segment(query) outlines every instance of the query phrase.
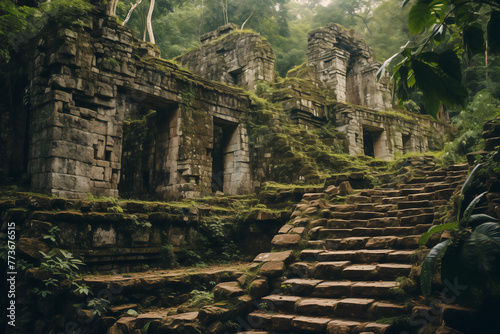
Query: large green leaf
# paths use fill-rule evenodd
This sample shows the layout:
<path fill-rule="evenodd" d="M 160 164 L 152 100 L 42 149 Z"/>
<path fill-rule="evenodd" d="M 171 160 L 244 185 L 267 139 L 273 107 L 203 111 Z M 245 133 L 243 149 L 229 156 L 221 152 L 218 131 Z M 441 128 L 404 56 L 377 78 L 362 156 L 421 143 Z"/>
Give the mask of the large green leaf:
<path fill-rule="evenodd" d="M 480 163 L 481 164 L 477 164 L 472 170 L 465 181 L 462 187 L 461 192 L 463 194 L 465 194 L 465 192 L 470 186 L 472 182 L 473 178 L 473 176 L 482 164 Z"/>
<path fill-rule="evenodd" d="M 424 92 L 442 92 L 441 81 L 440 77 L 434 68 L 428 64 L 414 59 L 412 68 L 415 74 L 418 87 Z"/>
<path fill-rule="evenodd" d="M 490 51 L 495 52 L 496 52 L 500 51 L 500 11 L 495 11 L 491 13 L 490 19 L 487 26 L 488 43 L 489 45 Z"/>
<path fill-rule="evenodd" d="M 422 98 L 426 112 L 434 118 L 437 118 L 437 115 L 439 111 L 440 101 L 439 97 L 434 93 L 430 92 L 423 92 L 423 94 Z"/>
<path fill-rule="evenodd" d="M 485 223 L 492 222 L 500 223 L 500 220 L 498 219 L 485 214 L 474 214 L 476 215 L 471 215 L 471 216 L 468 221 L 468 227 L 474 228 L 480 225 Z"/>
<path fill-rule="evenodd" d="M 439 55 L 438 63 L 440 68 L 448 75 L 456 80 L 460 82 L 462 79 L 462 74 L 460 60 L 456 54 L 456 53 L 451 50 L 447 50 Z"/>
<path fill-rule="evenodd" d="M 493 269 L 494 263 L 500 254 L 500 224 L 492 222 L 488 223 L 485 223 L 477 227 L 472 233 L 464 242 L 461 254 L 465 265 L 472 270 L 477 270 L 484 273 L 490 272 Z"/>
<path fill-rule="evenodd" d="M 472 200 L 471 202 L 465 210 L 462 218 L 460 219 L 459 224 L 462 227 L 468 227 L 469 221 L 470 218 L 474 209 L 477 204 L 488 191 L 485 191 Z"/>
<path fill-rule="evenodd" d="M 459 81 L 447 75 L 442 75 L 441 78 L 442 87 L 442 91 L 440 97 L 443 103 L 449 106 L 463 106 L 465 101 L 468 96 L 468 92 L 464 85 Z"/>
<path fill-rule="evenodd" d="M 448 239 L 434 246 L 424 260 L 421 271 L 420 282 L 422 292 L 426 296 L 430 295 L 432 283 L 432 279 L 434 274 L 435 267 L 438 262 L 444 254 L 448 246 L 451 242 L 451 239 Z"/>
<path fill-rule="evenodd" d="M 421 33 L 427 25 L 431 17 L 431 11 L 429 5 L 426 3 L 419 2 L 419 3 L 414 4 L 409 13 L 408 20 L 408 26 L 411 33 L 415 35 Z"/>
<path fill-rule="evenodd" d="M 484 38 L 484 31 L 479 23 L 474 23 L 464 29 L 463 33 L 463 37 L 464 45 L 467 51 L 472 55 L 484 52 L 485 48 L 484 47 L 485 43 Z"/>
<path fill-rule="evenodd" d="M 435 69 L 428 64 L 420 61 L 414 60 L 412 66 L 415 75 L 415 79 L 418 87 L 423 93 L 422 99 L 427 113 L 436 118 L 439 110 L 440 102 L 440 96 L 443 96 L 445 92 L 443 89 L 441 79 L 439 75 L 437 74 Z"/>
<path fill-rule="evenodd" d="M 448 223 L 446 224 L 436 225 L 431 227 L 426 233 L 422 234 L 422 235 L 419 240 L 419 246 L 425 245 L 427 242 L 430 236 L 434 235 L 433 234 L 447 230 L 454 230 L 458 227 L 456 223 Z"/>
<path fill-rule="evenodd" d="M 424 52 L 420 54 L 420 56 L 421 60 L 427 63 L 438 63 L 439 59 L 439 55 L 438 53 L 429 51 L 430 52 Z"/>

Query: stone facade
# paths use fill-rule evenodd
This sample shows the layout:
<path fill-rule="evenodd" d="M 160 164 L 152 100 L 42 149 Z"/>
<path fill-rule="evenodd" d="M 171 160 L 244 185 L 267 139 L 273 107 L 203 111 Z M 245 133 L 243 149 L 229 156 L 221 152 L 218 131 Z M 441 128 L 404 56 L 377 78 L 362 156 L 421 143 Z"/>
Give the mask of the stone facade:
<path fill-rule="evenodd" d="M 291 75 L 307 78 L 322 84 L 335 95 L 337 102 L 345 102 L 377 110 L 385 110 L 392 109 L 392 96 L 389 86 L 389 77 L 384 77 L 379 82 L 375 76 L 381 64 L 375 61 L 373 50 L 364 43 L 354 30 L 346 31 L 336 24 L 332 23 L 324 27 L 316 29 L 310 32 L 308 38 L 308 61 L 303 70 Z"/>
<path fill-rule="evenodd" d="M 2 166 L 2 175 L 24 174 L 31 183 L 31 190 L 69 198 L 83 198 L 90 194 L 96 196 L 138 196 L 163 200 L 209 195 L 219 191 L 232 195 L 249 193 L 262 182 L 274 180 L 273 175 L 282 175 L 292 161 L 300 160 L 302 167 L 290 172 L 289 183 L 302 180 L 320 182 L 317 172 L 311 179 L 308 174 L 314 167 L 296 157 L 290 140 L 275 132 L 288 126 L 291 119 L 303 128 L 316 128 L 331 122 L 342 134 L 321 140 L 330 140 L 337 148 L 342 137 L 346 137 L 345 150 L 352 155 L 363 154 L 389 160 L 396 152 L 425 151 L 431 148 L 444 131 L 444 125 L 421 116 L 376 111 L 359 106 L 351 107 L 339 102 L 359 96 L 362 101 L 358 103 L 381 109 L 385 86 L 375 81 L 373 54 L 365 44 L 333 24 L 310 33 L 309 61 L 282 82 L 274 83 L 274 55 L 268 42 L 257 34 L 238 30 L 233 25 L 225 26 L 203 36 L 201 47 L 177 59 L 200 76 L 182 69 L 172 62 L 161 59 L 157 48 L 133 37 L 132 32 L 107 16 L 97 16 L 82 30 L 78 32 L 53 27 L 43 32 L 21 58 L 13 61 L 9 78 L 17 78 L 16 84 L 6 84 L 16 88 L 15 103 L 2 112 L 0 122 L 2 133 L 0 144 L 8 159 Z M 267 100 L 279 103 L 272 106 L 253 100 L 243 89 L 226 84 L 231 83 L 253 90 L 258 80 L 267 81 L 272 88 Z M 269 156 L 281 157 L 285 158 L 268 163 Z M 349 84 L 359 88 L 358 92 L 348 91 Z M 248 129 L 252 129 L 254 138 L 249 138 Z"/>
<path fill-rule="evenodd" d="M 255 89 L 257 82 L 262 81 L 272 82 L 274 79 L 274 69 L 275 55 L 270 44 L 258 34 L 250 31 L 240 31 L 237 26 L 233 24 L 229 24 L 221 27 L 214 31 L 201 36 L 200 40 L 202 44 L 200 47 L 181 56 L 176 59 L 180 65 L 185 67 L 194 73 L 208 79 L 218 81 L 243 87 L 247 89 Z"/>
<path fill-rule="evenodd" d="M 428 116 L 397 112 L 379 112 L 372 110 L 353 107 L 346 105 L 337 104 L 331 107 L 331 113 L 334 119 L 334 123 L 339 131 L 345 134 L 348 153 L 352 155 L 365 155 L 386 160 L 393 159 L 396 153 L 403 154 L 411 152 L 424 152 L 441 149 L 443 144 L 442 137 L 448 127 L 444 124 L 436 121 Z"/>
<path fill-rule="evenodd" d="M 34 51 L 35 66 L 28 73 L 29 98 L 31 115 L 30 120 L 28 173 L 31 178 L 31 190 L 71 198 L 82 198 L 88 194 L 118 197 L 118 185 L 121 179 L 137 183 L 138 176 L 148 183 L 149 192 L 161 198 L 192 197 L 211 193 L 212 178 L 214 123 L 231 130 L 231 137 L 222 148 L 225 165 L 219 178 L 225 192 L 229 194 L 248 193 L 251 188 L 248 141 L 245 128 L 241 124 L 242 113 L 249 108 L 249 96 L 227 86 L 199 78 L 169 62 L 160 59 L 156 48 L 133 37 L 131 31 L 121 26 L 112 18 L 101 17 L 94 19 L 84 32 L 77 33 L 69 30 L 48 31 L 40 38 Z M 150 146 L 140 144 L 145 164 L 134 173 L 131 169 L 122 175 L 122 156 L 127 156 L 134 146 L 124 146 L 124 121 L 129 111 L 135 107 L 155 111 Z"/>

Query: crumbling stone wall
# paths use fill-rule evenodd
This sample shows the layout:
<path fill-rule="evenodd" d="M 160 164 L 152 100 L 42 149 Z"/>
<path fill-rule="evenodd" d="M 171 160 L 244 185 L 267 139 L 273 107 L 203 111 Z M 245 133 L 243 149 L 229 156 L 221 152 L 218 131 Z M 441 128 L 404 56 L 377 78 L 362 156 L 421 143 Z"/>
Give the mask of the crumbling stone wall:
<path fill-rule="evenodd" d="M 244 112 L 249 106 L 249 98 L 241 91 L 197 77 L 171 63 L 158 58 L 159 52 L 155 47 L 134 38 L 131 31 L 116 23 L 114 19 L 107 17 L 96 17 L 82 33 L 68 30 L 46 31 L 35 44 L 35 67 L 29 74 L 31 116 L 28 172 L 33 190 L 70 198 L 82 198 L 89 194 L 118 197 L 118 185 L 123 179 L 134 184 L 138 176 L 145 179 L 148 172 L 150 193 L 162 198 L 199 196 L 211 193 L 212 175 L 212 161 L 213 123 L 222 120 L 235 129 L 235 139 L 230 148 L 232 155 L 227 168 L 221 178 L 224 182 L 224 190 L 229 194 L 248 193 L 251 189 L 251 181 L 246 133 L 241 121 Z M 134 173 L 134 165 L 122 174 L 122 154 L 131 154 L 133 147 L 123 147 L 124 125 L 127 114 L 134 105 L 156 111 L 155 130 L 150 146 L 141 148 L 145 163 Z"/>
<path fill-rule="evenodd" d="M 386 77 L 377 82 L 376 74 L 381 65 L 375 61 L 373 50 L 366 45 L 354 30 L 347 31 L 336 24 L 332 23 L 324 27 L 316 29 L 310 32 L 308 38 L 308 60 L 306 66 L 300 71 L 290 73 L 291 75 L 311 79 L 320 83 L 333 92 L 338 102 L 346 102 L 377 110 L 387 110 L 392 108 L 392 96 L 389 87 L 389 78 Z"/>
<path fill-rule="evenodd" d="M 185 67 L 194 73 L 208 79 L 236 85 L 251 90 L 255 89 L 258 80 L 272 82 L 275 76 L 274 68 L 275 56 L 271 46 L 267 41 L 258 34 L 251 31 L 240 31 L 235 24 L 229 24 L 201 36 L 200 40 L 202 44 L 200 47 L 181 56 L 176 59 L 180 65 Z"/>
<path fill-rule="evenodd" d="M 367 155 L 386 160 L 394 158 L 396 153 L 402 154 L 412 152 L 424 152 L 442 149 L 444 142 L 443 138 L 447 130 L 446 124 L 435 120 L 428 116 L 391 111 L 387 112 L 382 112 L 340 104 L 330 106 L 330 111 L 337 129 L 346 135 L 348 153 L 352 155 Z"/>
<path fill-rule="evenodd" d="M 27 174 L 31 179 L 31 190 L 69 198 L 80 198 L 92 195 L 118 197 L 119 190 L 124 195 L 166 199 L 207 195 L 220 190 L 227 194 L 243 194 L 252 191 L 254 186 L 290 172 L 291 180 L 320 181 L 320 175 L 314 172 L 314 164 L 296 156 L 289 140 L 278 134 L 277 129 L 290 127 L 290 118 L 303 128 L 316 128 L 332 122 L 347 138 L 346 151 L 353 155 L 362 154 L 388 159 L 398 152 L 425 151 L 435 142 L 439 143 L 443 128 L 442 124 L 420 117 L 387 112 L 383 113 L 361 107 L 351 107 L 334 100 L 328 85 L 337 89 L 337 101 L 343 83 L 355 78 L 372 84 L 377 94 L 381 93 L 380 84 L 362 75 L 373 72 L 372 53 L 364 44 L 336 26 L 331 25 L 311 33 L 309 63 L 291 72 L 297 77 L 269 85 L 270 102 L 280 102 L 282 108 L 251 100 L 247 93 L 240 88 L 198 77 L 171 62 L 160 59 L 158 48 L 134 38 L 132 32 L 107 16 L 96 16 L 82 31 L 52 28 L 42 33 L 27 53 L 31 65 L 14 74 L 24 79 L 26 90 L 21 87 L 15 105 L 22 109 L 20 120 L 29 120 L 29 132 L 22 137 L 19 157 L 27 156 Z M 253 89 L 257 80 L 272 81 L 274 56 L 268 43 L 255 33 L 235 30 L 234 26 L 226 26 L 206 35 L 200 48 L 178 59 L 196 65 L 202 75 L 225 82 L 236 72 L 227 69 L 238 67 L 242 86 Z M 17 107 L 10 107 L 7 117 L 2 112 L 1 127 L 13 132 L 12 116 Z M 259 153 L 253 152 L 251 160 L 247 127 L 257 134 L 252 145 L 261 147 Z M 333 141 L 337 154 L 341 136 L 329 133 L 328 140 Z M 289 161 L 268 160 L 279 150 Z M 364 71 L 357 77 L 347 77 L 357 66 Z M 264 149 L 260 137 L 273 138 Z M 259 131 L 272 131 L 269 136 Z M 262 117 L 253 113 L 259 109 Z M 327 49 L 334 41 L 337 46 Z M 311 71 L 322 68 L 326 71 Z"/>

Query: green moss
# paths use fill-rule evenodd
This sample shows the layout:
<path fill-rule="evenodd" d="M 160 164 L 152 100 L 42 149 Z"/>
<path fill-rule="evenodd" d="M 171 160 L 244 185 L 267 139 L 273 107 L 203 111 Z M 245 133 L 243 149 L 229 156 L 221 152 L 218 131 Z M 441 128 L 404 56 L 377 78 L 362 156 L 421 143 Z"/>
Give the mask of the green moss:
<path fill-rule="evenodd" d="M 380 115 L 392 117 L 402 119 L 408 122 L 413 123 L 417 123 L 418 121 L 418 115 L 407 112 L 401 111 L 378 111 L 377 113 Z"/>
<path fill-rule="evenodd" d="M 286 76 L 289 77 L 304 77 L 304 76 L 309 70 L 308 66 L 307 65 L 307 61 L 303 63 L 295 66 L 287 72 Z"/>

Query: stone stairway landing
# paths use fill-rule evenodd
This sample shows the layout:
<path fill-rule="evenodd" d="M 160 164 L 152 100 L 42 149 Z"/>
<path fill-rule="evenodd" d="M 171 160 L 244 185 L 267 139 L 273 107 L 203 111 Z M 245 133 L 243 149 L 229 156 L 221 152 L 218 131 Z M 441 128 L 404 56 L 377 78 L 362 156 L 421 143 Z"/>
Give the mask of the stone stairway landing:
<path fill-rule="evenodd" d="M 438 210 L 447 203 L 448 199 L 462 182 L 468 170 L 467 165 L 457 165 L 438 170 L 422 169 L 422 177 L 415 177 L 404 183 L 386 184 L 379 188 L 362 190 L 347 197 L 344 203 L 336 203 L 335 197 L 322 192 L 306 193 L 292 214 L 292 219 L 273 237 L 272 246 L 277 252 L 262 254 L 253 261 L 263 264 L 259 273 L 267 277 L 276 288 L 268 295 L 261 298 L 259 310 L 250 313 L 247 320 L 248 324 L 253 324 L 251 333 L 354 333 L 385 333 L 390 325 L 376 322 L 380 319 L 395 317 L 409 313 L 392 289 L 398 286 L 396 278 L 409 276 L 418 257 L 416 253 L 420 236 L 434 224 L 438 223 Z M 439 242 L 439 236 L 429 238 L 427 246 L 431 246 Z M 283 269 L 269 271 L 271 267 Z"/>

